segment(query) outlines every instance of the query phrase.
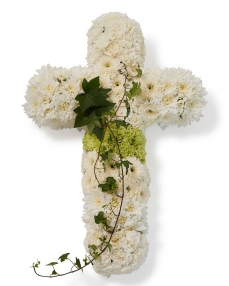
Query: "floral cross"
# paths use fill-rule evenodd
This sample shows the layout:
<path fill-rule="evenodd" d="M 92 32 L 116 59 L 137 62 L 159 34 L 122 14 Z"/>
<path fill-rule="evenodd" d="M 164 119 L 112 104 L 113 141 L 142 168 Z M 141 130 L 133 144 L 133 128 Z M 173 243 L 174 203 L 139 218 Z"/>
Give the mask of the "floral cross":
<path fill-rule="evenodd" d="M 92 263 L 96 272 L 109 277 L 112 274 L 130 273 L 138 268 L 145 260 L 148 252 L 146 206 L 149 196 L 150 175 L 145 163 L 145 129 L 156 122 L 163 130 L 170 125 L 185 126 L 200 119 L 202 110 L 206 103 L 204 97 L 206 93 L 199 78 L 192 75 L 191 71 L 178 68 L 155 69 L 143 68 L 145 53 L 144 40 L 139 23 L 120 13 L 108 13 L 97 18 L 88 32 L 88 67 L 77 66 L 69 69 L 60 67 L 43 66 L 30 80 L 25 98 L 24 110 L 28 116 L 32 118 L 39 127 L 47 126 L 54 129 L 71 128 L 75 127 L 86 131 L 83 141 L 82 171 L 83 175 L 82 184 L 84 195 L 84 209 L 83 220 L 88 231 L 84 242 L 87 253 L 82 263 L 77 257 L 74 263 L 68 258 L 68 253 L 59 257 L 60 262 L 67 260 L 72 262 L 72 268 L 68 273 L 60 274 L 54 267 L 58 262 L 47 264 L 53 267 L 53 271 L 50 277 L 56 277 L 77 271 Z M 37 275 L 37 271 L 38 262 L 32 265 Z"/>

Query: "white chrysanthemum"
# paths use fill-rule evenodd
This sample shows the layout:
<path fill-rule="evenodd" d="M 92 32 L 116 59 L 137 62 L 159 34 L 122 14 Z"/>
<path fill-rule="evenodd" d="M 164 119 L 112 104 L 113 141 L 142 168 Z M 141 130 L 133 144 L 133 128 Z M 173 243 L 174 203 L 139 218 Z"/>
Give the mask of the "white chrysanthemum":
<path fill-rule="evenodd" d="M 119 60 L 123 62 L 128 65 L 136 65 L 136 63 L 143 65 L 145 54 L 144 38 L 143 37 L 140 26 L 136 21 L 130 19 L 124 14 L 113 12 L 102 15 L 94 21 L 92 26 L 87 33 L 88 37 L 88 53 L 87 58 L 89 66 L 93 66 L 98 60 L 99 62 L 101 56 L 106 55 Z"/>
<path fill-rule="evenodd" d="M 84 207 L 85 213 L 87 213 L 91 215 L 94 219 L 94 215 L 97 215 L 98 212 L 102 210 L 103 206 L 107 205 L 109 204 L 111 199 L 111 195 L 107 194 L 102 192 L 100 188 L 96 188 L 90 193 L 86 193 L 85 196 L 83 200 L 85 202 Z"/>
<path fill-rule="evenodd" d="M 75 99 L 76 95 L 82 92 L 82 81 L 84 77 L 90 78 L 92 71 L 81 67 L 75 67 L 69 70 L 61 67 L 60 68 L 48 66 L 42 66 L 40 70 L 37 70 L 37 75 L 30 79 L 25 98 L 27 102 L 23 105 L 26 114 L 35 121 L 35 122 L 39 127 L 46 126 L 56 129 L 69 128 L 73 128 L 76 115 L 73 110 L 78 106 L 78 102 Z"/>
<path fill-rule="evenodd" d="M 97 189 L 98 183 L 94 175 L 91 175 L 91 173 L 85 172 L 83 177 L 82 180 L 82 186 L 83 190 L 86 194 L 87 192 L 91 193 L 96 187 Z"/>
<path fill-rule="evenodd" d="M 171 68 L 167 68 L 163 70 L 159 69 L 148 70 L 150 69 L 143 69 L 143 75 L 140 81 L 142 90 L 141 95 L 137 96 L 131 106 L 131 112 L 127 121 L 134 126 L 132 127 L 139 128 L 144 131 L 149 126 L 154 123 L 158 123 L 163 130 L 170 125 L 185 126 L 193 121 L 199 121 L 200 117 L 202 117 L 202 112 L 203 108 L 206 104 L 204 97 L 207 94 L 205 90 L 200 79 L 192 75 L 191 71 L 178 68 L 179 69 Z"/>
<path fill-rule="evenodd" d="M 135 270 L 145 261 L 148 250 L 148 244 L 145 235 L 135 231 L 127 231 L 123 232 L 120 230 L 121 234 L 118 232 L 114 238 L 113 244 L 115 245 L 114 249 L 112 248 L 111 254 L 108 250 L 101 256 L 96 260 L 93 267 L 96 272 L 103 275 L 108 277 L 112 274 L 118 274 L 129 273 Z M 116 249 L 116 244 L 119 245 Z"/>
<path fill-rule="evenodd" d="M 95 67 L 95 73 L 97 70 L 98 74 L 104 75 L 102 74 L 109 74 L 110 77 L 114 77 L 117 73 L 117 72 L 122 66 L 119 60 L 106 55 L 105 55 L 101 57 L 100 57 L 96 63 L 94 67 Z"/>

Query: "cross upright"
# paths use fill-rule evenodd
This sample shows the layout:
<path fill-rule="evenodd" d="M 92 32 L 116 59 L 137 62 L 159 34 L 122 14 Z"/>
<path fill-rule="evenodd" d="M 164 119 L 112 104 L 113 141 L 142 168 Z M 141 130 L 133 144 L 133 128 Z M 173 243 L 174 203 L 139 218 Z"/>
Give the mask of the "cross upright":
<path fill-rule="evenodd" d="M 204 98 L 206 92 L 200 79 L 192 75 L 191 71 L 180 68 L 151 69 L 143 67 L 145 56 L 144 40 L 140 26 L 136 21 L 130 19 L 124 14 L 111 12 L 102 15 L 94 21 L 88 32 L 88 52 L 87 57 L 88 67 L 75 66 L 69 69 L 60 67 L 42 66 L 30 80 L 25 98 L 27 102 L 23 105 L 25 112 L 40 127 L 47 126 L 54 129 L 71 128 L 77 127 L 86 131 L 83 140 L 82 171 L 83 175 L 82 184 L 84 195 L 84 210 L 83 219 L 87 232 L 84 243 L 87 252 L 93 261 L 93 267 L 96 272 L 108 277 L 112 274 L 120 274 L 129 273 L 137 269 L 145 260 L 148 252 L 146 206 L 150 194 L 149 190 L 150 176 L 145 163 L 145 129 L 156 122 L 163 130 L 170 125 L 185 126 L 200 119 L 202 110 L 206 103 Z M 102 113 L 105 109 L 105 100 L 110 104 L 107 110 L 109 121 L 105 122 L 106 131 L 101 131 Z M 102 100 L 99 107 L 100 98 L 95 99 L 93 94 L 95 90 L 100 92 Z M 93 103 L 97 107 L 91 112 Z M 109 113 L 112 109 L 116 110 L 113 114 Z M 54 273 L 53 277 L 61 276 Z M 76 113 L 78 120 L 76 124 Z M 95 112 L 97 117 L 93 117 Z"/>

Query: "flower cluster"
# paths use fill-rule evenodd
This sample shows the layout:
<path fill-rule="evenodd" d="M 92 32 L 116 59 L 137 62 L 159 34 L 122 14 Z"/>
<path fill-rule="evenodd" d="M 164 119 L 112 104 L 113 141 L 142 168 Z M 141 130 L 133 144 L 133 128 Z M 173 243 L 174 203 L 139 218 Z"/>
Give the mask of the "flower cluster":
<path fill-rule="evenodd" d="M 48 126 L 53 129 L 72 128 L 74 127 L 75 113 L 72 111 L 78 106 L 78 102 L 75 100 L 75 96 L 82 91 L 82 84 L 83 78 L 90 78 L 92 74 L 92 70 L 80 66 L 71 68 L 71 69 L 52 67 L 48 65 L 46 66 L 42 66 L 41 69 L 37 70 L 37 74 L 30 79 L 25 98 L 27 102 L 23 105 L 26 114 L 35 121 L 35 122 L 39 127 Z"/>
<path fill-rule="evenodd" d="M 132 156 L 137 158 L 143 163 L 145 163 L 145 158 L 146 154 L 145 147 L 146 140 L 144 135 L 141 130 L 134 128 L 130 125 L 127 126 L 127 128 L 120 126 L 118 129 L 113 122 L 111 126 L 112 131 L 118 136 L 120 144 L 119 146 L 121 151 L 122 157 Z M 83 139 L 83 146 L 84 150 L 89 151 L 95 150 L 98 152 L 99 150 L 100 142 L 96 136 L 87 132 Z M 118 153 L 118 148 L 116 143 L 114 139 L 109 131 L 107 131 L 104 138 L 103 145 L 104 151 L 113 150 L 113 152 Z"/>
<path fill-rule="evenodd" d="M 125 193 L 121 215 L 118 220 L 117 229 L 112 237 L 111 242 L 112 247 L 110 252 L 108 249 L 94 261 L 94 267 L 95 271 L 103 275 L 108 276 L 115 274 L 129 273 L 137 269 L 145 260 L 148 250 L 148 244 L 146 240 L 146 234 L 148 226 L 146 219 L 146 204 L 150 195 L 149 190 L 150 176 L 146 165 L 141 163 L 137 158 L 133 157 L 124 158 L 132 163 L 128 173 L 125 177 Z M 112 163 L 117 160 L 117 154 L 112 154 L 111 162 L 104 167 L 100 161 L 96 164 L 96 160 L 98 155 L 97 151 L 83 152 L 82 167 L 83 176 L 82 185 L 84 193 L 84 211 L 83 220 L 86 224 L 87 234 L 85 241 L 85 247 L 89 252 L 88 245 L 98 245 L 101 237 L 109 238 L 108 234 L 101 225 L 96 225 L 94 221 L 94 217 L 102 208 L 111 226 L 115 223 L 116 217 L 120 207 L 120 198 L 113 194 L 105 193 L 101 191 L 95 178 L 94 171 L 94 166 L 96 165 L 96 175 L 100 181 L 104 181 L 106 177 L 113 176 L 117 182 L 117 193 L 121 195 L 121 180 L 118 175 L 119 173 Z"/>
<path fill-rule="evenodd" d="M 120 63 L 120 61 L 124 62 L 128 67 L 132 68 L 136 67 L 137 62 L 138 64 L 143 65 L 145 57 L 145 49 L 144 40 L 140 26 L 135 20 L 131 20 L 127 15 L 115 12 L 104 14 L 100 16 L 100 17 L 93 21 L 93 25 L 89 30 L 87 34 L 88 36 L 88 52 L 87 59 L 89 67 L 97 65 L 109 65 L 110 62 L 112 62 L 112 66 L 116 64 Z"/>
<path fill-rule="evenodd" d="M 185 126 L 189 124 L 193 121 L 199 121 L 200 117 L 202 117 L 202 112 L 203 108 L 206 104 L 204 97 L 206 93 L 201 80 L 193 75 L 191 71 L 179 68 L 178 69 L 172 68 L 161 69 L 157 68 L 158 69 L 143 69 L 143 75 L 140 80 L 141 84 L 142 92 L 131 105 L 131 113 L 127 120 L 135 127 L 144 130 L 149 126 L 155 123 L 157 123 L 163 130 L 170 125 Z"/>

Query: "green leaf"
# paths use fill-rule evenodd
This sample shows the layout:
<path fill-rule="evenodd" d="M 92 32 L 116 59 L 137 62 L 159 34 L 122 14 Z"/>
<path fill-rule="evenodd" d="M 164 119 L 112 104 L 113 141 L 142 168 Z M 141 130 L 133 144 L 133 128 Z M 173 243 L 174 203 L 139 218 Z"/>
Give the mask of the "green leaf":
<path fill-rule="evenodd" d="M 113 191 L 115 190 L 117 186 L 116 185 L 116 180 L 112 177 L 107 177 L 106 179 L 106 183 L 102 184 L 99 184 L 98 187 L 100 187 L 102 190 L 102 192 L 106 192 Z"/>
<path fill-rule="evenodd" d="M 129 91 L 129 92 L 131 95 L 132 96 L 139 95 L 141 92 L 141 83 L 135 82 L 133 80 L 132 85 L 132 87 Z"/>
<path fill-rule="evenodd" d="M 61 261 L 59 262 L 62 262 L 66 260 L 67 258 L 68 260 L 68 255 L 71 253 L 67 253 L 62 255 L 57 259 Z"/>
<path fill-rule="evenodd" d="M 100 107 L 95 109 L 95 113 L 98 117 L 102 117 L 103 115 L 107 113 L 111 110 L 112 110 L 112 109 L 115 105 L 115 103 L 108 102 L 110 103 L 106 106 L 102 107 Z"/>
<path fill-rule="evenodd" d="M 105 242 L 106 241 L 106 237 L 99 237 L 99 240 L 103 242 Z"/>
<path fill-rule="evenodd" d="M 100 155 L 102 160 L 100 161 L 106 161 L 110 162 L 111 158 L 111 155 L 113 151 L 111 148 L 109 151 L 108 149 L 108 151 L 103 153 Z M 108 142 L 110 142 L 109 139 Z"/>
<path fill-rule="evenodd" d="M 137 77 L 141 77 L 142 75 L 142 71 L 139 64 L 138 65 L 138 69 L 136 69 L 137 73 Z"/>
<path fill-rule="evenodd" d="M 97 138 L 101 141 L 102 141 L 103 137 L 104 129 L 103 128 L 95 127 L 92 133 L 95 134 Z"/>
<path fill-rule="evenodd" d="M 120 168 L 121 166 L 122 165 L 126 167 L 126 176 L 128 172 L 128 170 L 130 165 L 134 165 L 132 163 L 127 160 L 123 161 L 123 160 L 120 162 L 116 162 L 115 165 L 116 167 Z"/>
<path fill-rule="evenodd" d="M 36 268 L 39 268 L 40 261 L 37 261 L 37 263 L 32 263 L 34 264 L 30 267 Z"/>
<path fill-rule="evenodd" d="M 89 134 L 91 134 L 93 131 L 95 127 L 95 123 L 92 121 L 90 121 L 88 125 L 87 124 Z"/>
<path fill-rule="evenodd" d="M 86 266 L 90 264 L 90 262 L 89 262 L 87 257 L 86 256 L 84 260 L 83 258 L 84 266 Z"/>
<path fill-rule="evenodd" d="M 81 269 L 83 273 L 83 270 L 81 264 L 80 259 L 79 260 L 76 256 L 76 260 L 75 265 L 79 268 L 77 269 Z"/>
<path fill-rule="evenodd" d="M 107 220 L 104 216 L 104 212 L 100 211 L 97 216 L 94 216 L 95 222 L 97 224 L 103 223 L 101 224 L 103 224 L 107 222 Z"/>
<path fill-rule="evenodd" d="M 81 109 L 79 108 L 81 107 L 77 107 L 77 108 L 73 110 L 73 111 L 78 114 L 77 115 L 75 119 L 75 121 L 74 128 L 79 127 L 85 126 L 89 124 L 91 122 L 91 118 L 89 116 L 92 111 L 91 109 L 90 111 L 90 109 L 82 113 Z"/>
<path fill-rule="evenodd" d="M 130 101 L 133 97 L 130 92 L 127 92 L 126 90 L 126 96 L 127 96 Z"/>
<path fill-rule="evenodd" d="M 122 126 L 126 128 L 127 128 L 128 123 L 126 121 L 122 120 L 113 120 L 115 121 L 111 121 L 115 123 L 117 128 L 121 128 L 119 127 Z"/>
<path fill-rule="evenodd" d="M 110 242 L 105 242 L 110 252 L 111 252 L 112 244 L 111 246 Z"/>
<path fill-rule="evenodd" d="M 45 265 L 48 266 L 53 266 L 59 263 L 57 262 L 52 262 L 48 264 Z"/>
<path fill-rule="evenodd" d="M 94 245 L 90 245 L 89 243 L 88 248 L 91 248 L 94 252 L 97 248 L 97 246 L 93 244 Z"/>
<path fill-rule="evenodd" d="M 100 124 L 99 119 L 95 114 L 95 112 L 93 108 L 90 108 L 86 110 L 83 114 L 79 106 L 73 111 L 78 114 L 77 115 L 75 119 L 75 122 L 74 127 L 78 127 L 87 126 L 90 131 L 90 125 L 93 131 L 94 127 L 92 126 L 101 126 L 101 122 Z"/>
<path fill-rule="evenodd" d="M 112 227 L 107 224 L 107 219 L 108 218 L 104 217 L 104 212 L 100 211 L 97 216 L 94 216 L 94 219 L 96 224 L 100 224 L 100 223 L 104 225 L 106 228 L 107 229 Z"/>
<path fill-rule="evenodd" d="M 94 78 L 88 82 L 84 77 L 82 84 L 82 87 L 85 93 L 89 93 L 87 92 L 97 89 L 99 89 L 100 84 L 99 81 L 99 76 L 95 78 Z"/>
<path fill-rule="evenodd" d="M 98 252 L 95 252 L 94 254 L 94 258 L 97 259 L 99 255 Z"/>
<path fill-rule="evenodd" d="M 96 90 L 91 90 L 84 94 L 81 94 L 77 95 L 75 99 L 79 101 L 81 110 L 83 112 L 89 108 L 93 106 L 94 107 L 99 107 L 111 105 L 111 102 L 107 100 L 108 96 L 107 93 L 112 90 L 111 89 L 107 89 L 104 91 L 103 89 L 100 89 Z"/>
<path fill-rule="evenodd" d="M 130 112 L 130 105 L 128 101 L 129 100 L 124 100 L 125 105 L 127 110 L 127 115 L 126 113 L 125 119 L 129 116 Z"/>
<path fill-rule="evenodd" d="M 52 275 L 58 275 L 58 274 L 54 268 L 51 274 Z"/>

